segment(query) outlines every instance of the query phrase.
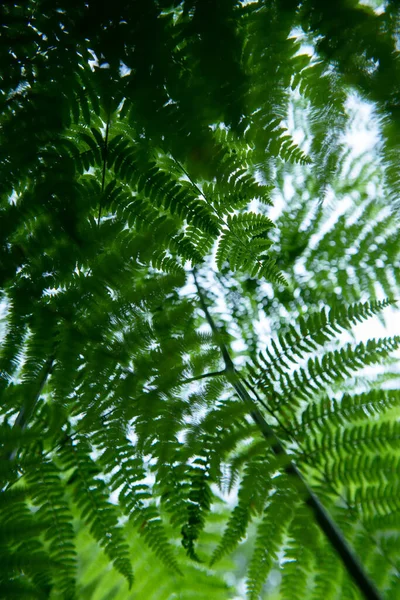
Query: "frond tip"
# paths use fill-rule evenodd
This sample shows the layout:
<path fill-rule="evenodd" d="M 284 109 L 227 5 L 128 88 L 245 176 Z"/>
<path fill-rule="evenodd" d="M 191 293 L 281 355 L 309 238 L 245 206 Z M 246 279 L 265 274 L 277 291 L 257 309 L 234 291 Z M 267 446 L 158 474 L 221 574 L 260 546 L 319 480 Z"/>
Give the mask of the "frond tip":
<path fill-rule="evenodd" d="M 133 575 L 128 546 L 124 538 L 122 530 L 118 525 L 119 512 L 117 508 L 108 501 L 105 482 L 95 476 L 99 474 L 98 467 L 90 457 L 90 447 L 85 440 L 81 438 L 78 443 L 70 441 L 66 444 L 62 454 L 63 463 L 67 469 L 74 469 L 69 481 L 73 486 L 73 494 L 74 500 L 82 516 L 83 521 L 89 526 L 92 534 L 104 549 L 116 568 L 127 580 L 130 587 L 133 582 Z"/>

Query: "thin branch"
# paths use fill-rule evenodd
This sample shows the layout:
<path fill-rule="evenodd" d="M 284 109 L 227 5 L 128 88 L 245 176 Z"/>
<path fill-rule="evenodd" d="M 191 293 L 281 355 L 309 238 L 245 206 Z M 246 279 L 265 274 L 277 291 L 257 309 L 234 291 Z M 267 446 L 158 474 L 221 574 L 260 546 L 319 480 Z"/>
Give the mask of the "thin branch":
<path fill-rule="evenodd" d="M 298 490 L 303 495 L 304 501 L 311 509 L 318 524 L 341 558 L 345 568 L 367 600 L 382 600 L 380 595 L 375 586 L 365 571 L 363 566 L 344 537 L 340 530 L 320 501 L 316 494 L 312 490 L 295 464 L 291 462 L 290 458 L 280 440 L 257 407 L 248 392 L 235 369 L 227 348 L 221 339 L 218 329 L 213 320 L 207 306 L 203 292 L 197 279 L 195 270 L 193 274 L 198 293 L 200 305 L 211 329 L 215 336 L 225 363 L 227 377 L 237 394 L 248 407 L 251 416 L 265 439 L 271 443 L 271 448 L 274 453 L 287 459 L 286 473 L 295 478 L 298 484 Z"/>
<path fill-rule="evenodd" d="M 226 373 L 225 368 L 224 370 L 216 371 L 202 374 L 202 375 L 180 380 L 177 385 L 182 385 L 186 384 L 206 378 L 221 376 L 225 375 Z"/>

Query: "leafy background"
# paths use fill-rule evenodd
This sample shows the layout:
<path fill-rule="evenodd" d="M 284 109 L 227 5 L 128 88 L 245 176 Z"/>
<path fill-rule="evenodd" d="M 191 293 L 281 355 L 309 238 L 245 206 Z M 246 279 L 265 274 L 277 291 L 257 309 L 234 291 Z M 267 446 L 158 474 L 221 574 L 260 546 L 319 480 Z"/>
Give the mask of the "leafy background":
<path fill-rule="evenodd" d="M 397 355 L 400 339 L 390 329 L 375 339 L 370 319 L 394 318 L 399 285 L 398 178 L 399 5 L 393 0 L 380 7 L 344 0 L 336 2 L 273 0 L 268 2 L 146 1 L 102 3 L 31 0 L 25 3 L 4 2 L 1 8 L 0 74 L 2 78 L 0 136 L 3 158 L 0 169 L 2 343 L 0 357 L 2 459 L 1 463 L 0 596 L 7 598 L 250 598 L 360 598 L 362 593 L 352 579 L 352 567 L 338 558 L 309 505 L 315 493 L 363 564 L 362 578 L 386 598 L 399 598 L 399 395 Z M 348 142 L 364 107 L 368 107 L 368 124 L 375 137 L 373 148 L 356 154 Z M 352 334 L 362 322 L 368 329 L 362 340 Z"/>

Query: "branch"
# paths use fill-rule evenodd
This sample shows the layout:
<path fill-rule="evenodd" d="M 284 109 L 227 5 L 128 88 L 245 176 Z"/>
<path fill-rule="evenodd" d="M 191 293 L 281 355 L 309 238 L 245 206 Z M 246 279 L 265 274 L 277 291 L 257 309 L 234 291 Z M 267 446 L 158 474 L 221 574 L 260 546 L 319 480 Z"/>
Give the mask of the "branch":
<path fill-rule="evenodd" d="M 206 378 L 220 376 L 226 375 L 226 370 L 224 369 L 225 370 L 216 371 L 202 374 L 202 375 L 180 380 L 177 385 L 182 385 Z"/>
<path fill-rule="evenodd" d="M 226 375 L 237 394 L 248 407 L 251 416 L 265 439 L 271 443 L 271 448 L 274 454 L 287 458 L 285 472 L 296 479 L 298 491 L 302 494 L 304 501 L 311 509 L 318 524 L 340 557 L 345 568 L 367 600 L 382 600 L 374 584 L 370 579 L 359 560 L 336 524 L 305 480 L 297 467 L 291 460 L 280 440 L 257 407 L 241 380 L 235 369 L 227 348 L 221 340 L 218 329 L 213 320 L 206 303 L 205 298 L 194 271 L 193 275 L 199 298 L 200 305 L 219 346 L 226 368 Z"/>

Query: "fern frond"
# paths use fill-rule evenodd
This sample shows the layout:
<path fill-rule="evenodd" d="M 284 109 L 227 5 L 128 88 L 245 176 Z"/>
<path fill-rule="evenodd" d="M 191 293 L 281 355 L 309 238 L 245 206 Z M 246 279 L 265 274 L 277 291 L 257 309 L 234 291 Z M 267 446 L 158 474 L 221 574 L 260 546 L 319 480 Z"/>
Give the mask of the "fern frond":
<path fill-rule="evenodd" d="M 273 227 L 272 222 L 266 217 L 262 215 L 253 213 L 247 213 L 238 215 L 228 216 L 227 223 L 227 227 L 223 230 L 222 235 L 218 243 L 216 258 L 218 268 L 221 269 L 225 261 L 228 261 L 232 270 L 250 270 L 252 278 L 258 275 L 277 282 L 284 283 L 284 278 L 276 267 L 273 257 L 262 254 L 270 247 L 271 243 L 266 237 L 267 232 Z"/>
<path fill-rule="evenodd" d="M 7 328 L 3 335 L 3 341 L 1 346 L 0 363 L 0 371 L 1 375 L 0 384 L 2 389 L 5 387 L 20 365 L 23 354 L 24 339 L 26 334 L 27 326 L 27 321 L 26 317 L 20 314 L 21 299 L 17 299 L 16 303 L 11 301 L 10 312 L 10 318 L 8 319 Z"/>
<path fill-rule="evenodd" d="M 400 509 L 399 490 L 399 486 L 397 482 L 394 483 L 382 483 L 363 486 L 359 487 L 355 490 L 348 490 L 349 502 L 357 508 L 363 516 L 370 516 L 377 513 L 383 515 L 397 513 Z"/>
<path fill-rule="evenodd" d="M 309 432 L 315 434 L 329 427 L 333 428 L 364 420 L 369 417 L 377 416 L 400 404 L 400 394 L 398 390 L 373 389 L 365 393 L 353 395 L 345 394 L 339 399 L 325 397 L 309 404 L 301 414 L 301 421 L 297 430 L 303 437 Z"/>
<path fill-rule="evenodd" d="M 238 480 L 240 473 L 252 455 L 260 454 L 261 450 L 263 449 L 265 444 L 264 440 L 256 441 L 248 447 L 247 446 L 242 450 L 233 455 L 229 462 L 229 480 L 227 485 L 228 493 L 232 491 L 238 482 Z"/>
<path fill-rule="evenodd" d="M 292 137 L 284 127 L 273 127 L 273 130 L 269 127 L 265 129 L 270 133 L 272 139 L 267 147 L 268 152 L 286 162 L 298 163 L 302 165 L 307 165 L 312 163 L 312 159 L 303 151 L 301 150 L 293 140 Z"/>
<path fill-rule="evenodd" d="M 92 534 L 104 549 L 118 571 L 126 578 L 130 585 L 134 582 L 128 548 L 121 529 L 117 526 L 118 520 L 118 511 L 113 505 L 109 503 L 104 482 L 96 477 L 99 473 L 98 468 L 90 457 L 90 448 L 87 442 L 80 438 L 77 442 L 67 441 L 62 452 L 62 458 L 65 468 L 74 470 L 69 479 L 69 485 L 73 485 L 73 498 L 84 520 L 88 525 Z"/>
<path fill-rule="evenodd" d="M 177 577 L 175 573 L 166 568 L 163 563 L 153 556 L 143 544 L 142 538 L 137 536 L 135 531 L 130 528 L 128 532 L 130 544 L 135 563 L 135 581 L 133 589 L 129 592 L 127 584 L 114 569 L 107 569 L 108 559 L 99 551 L 99 547 L 88 535 L 82 527 L 78 535 L 78 544 L 82 551 L 82 574 L 80 591 L 82 596 L 94 593 L 103 597 L 111 594 L 115 600 L 130 600 L 136 596 L 150 600 L 163 600 L 177 594 L 189 600 L 212 598 L 216 600 L 227 600 L 234 592 L 234 586 L 227 584 L 217 571 L 209 568 L 205 569 L 203 564 L 191 561 L 186 555 L 183 548 L 179 546 L 179 539 L 168 529 L 168 536 L 173 542 L 179 552 L 179 561 L 183 573 L 183 577 Z M 202 536 L 201 545 L 206 553 L 210 548 L 221 524 L 223 514 L 213 514 L 213 519 L 207 533 Z M 224 564 L 228 569 L 233 568 L 233 563 L 226 560 Z M 149 564 L 151 564 L 151 577 L 149 577 Z"/>
<path fill-rule="evenodd" d="M 395 336 L 391 338 L 384 338 L 376 340 L 369 340 L 366 344 L 362 343 L 355 345 L 347 344 L 340 349 L 328 352 L 319 357 L 310 357 L 306 364 L 306 368 L 300 368 L 289 374 L 284 372 L 278 380 L 281 391 L 280 402 L 286 404 L 292 402 L 294 406 L 300 401 L 309 399 L 310 394 L 317 394 L 323 392 L 326 388 L 351 376 L 353 372 L 368 366 L 380 363 L 400 346 L 400 336 Z M 265 385 L 267 390 L 270 385 L 269 380 L 262 375 L 261 380 Z M 277 405 L 278 400 L 275 400 L 273 406 Z"/>
<path fill-rule="evenodd" d="M 56 575 L 59 564 L 54 562 L 50 557 L 41 538 L 42 534 L 47 528 L 47 524 L 37 519 L 30 509 L 26 501 L 29 491 L 25 488 L 7 489 L 2 492 L 2 508 L 0 522 L 0 551 L 2 563 L 6 568 L 2 569 L 0 575 L 0 591 L 6 598 L 8 593 L 30 593 L 33 597 L 44 598 L 51 588 L 51 576 Z"/>
<path fill-rule="evenodd" d="M 293 600 L 300 600 L 309 596 L 311 589 L 311 580 L 310 573 L 316 568 L 314 554 L 320 552 L 321 548 L 321 540 L 318 530 L 313 521 L 312 516 L 306 506 L 297 506 L 293 519 L 289 525 L 287 533 L 289 540 L 285 544 L 285 552 L 282 567 L 282 579 L 279 587 L 281 595 L 285 598 L 293 598 Z"/>
<path fill-rule="evenodd" d="M 293 506 L 293 499 L 290 494 L 278 490 L 269 498 L 261 521 L 258 525 L 254 552 L 250 561 L 247 578 L 247 595 L 250 600 L 258 600 L 264 583 L 269 573 L 278 557 L 279 550 L 288 526 L 292 518 Z"/>
<path fill-rule="evenodd" d="M 264 373 L 263 378 L 276 380 L 289 367 L 290 363 L 295 364 L 307 354 L 315 351 L 343 331 L 348 330 L 354 325 L 367 319 L 380 312 L 392 303 L 389 299 L 370 303 L 358 303 L 347 307 L 338 305 L 331 308 L 328 314 L 324 307 L 319 313 L 311 314 L 308 318 L 300 317 L 297 327 L 290 325 L 287 331 L 280 335 L 276 341 L 272 339 L 270 347 L 266 349 L 265 353 L 260 352 L 257 359 L 253 359 L 253 363 L 257 370 L 262 369 Z"/>
<path fill-rule="evenodd" d="M 119 422 L 109 421 L 103 424 L 93 437 L 94 444 L 103 451 L 100 460 L 106 473 L 112 474 L 109 484 L 111 492 L 118 492 L 118 502 L 125 513 L 134 524 L 149 547 L 165 564 L 169 568 L 179 573 L 179 567 L 173 550 L 168 541 L 164 523 L 154 501 L 151 486 L 145 483 L 146 471 L 143 459 L 133 444 L 126 438 Z M 108 447 L 108 436 L 105 432 L 112 431 L 114 443 L 112 447 Z"/>
<path fill-rule="evenodd" d="M 112 139 L 110 145 L 111 161 L 115 175 L 129 184 L 142 197 L 147 199 L 154 206 L 165 209 L 172 215 L 176 214 L 187 222 L 192 223 L 204 231 L 215 236 L 219 233 L 218 221 L 210 207 L 203 201 L 199 199 L 193 191 L 192 185 L 173 177 L 168 173 L 158 166 L 157 162 L 151 162 L 143 167 L 137 157 L 137 148 L 131 145 L 129 150 L 123 140 L 114 144 Z"/>
<path fill-rule="evenodd" d="M 317 454 L 317 461 L 323 458 L 331 457 L 344 451 L 351 453 L 355 453 L 366 450 L 375 451 L 377 447 L 381 450 L 398 450 L 400 442 L 400 424 L 397 422 L 385 421 L 372 424 L 368 423 L 356 426 L 324 432 L 322 436 L 317 438 L 306 438 L 304 442 L 304 446 L 308 455 Z"/>
<path fill-rule="evenodd" d="M 213 564 L 219 560 L 225 555 L 233 551 L 245 535 L 247 528 L 249 524 L 255 516 L 261 514 L 267 498 L 273 484 L 271 477 L 272 470 L 271 465 L 271 459 L 265 456 L 265 446 L 264 452 L 260 454 L 250 457 L 245 467 L 244 473 L 239 487 L 238 496 L 238 502 L 232 512 L 220 542 L 214 552 L 210 563 Z"/>
<path fill-rule="evenodd" d="M 369 454 L 344 455 L 341 457 L 335 457 L 333 461 L 325 464 L 324 469 L 325 475 L 327 479 L 337 485 L 341 483 L 350 486 L 355 484 L 360 486 L 365 484 L 376 483 L 385 483 L 391 480 L 394 473 L 397 473 L 400 466 L 400 457 L 395 454 L 386 453 L 381 455 L 373 456 Z"/>
<path fill-rule="evenodd" d="M 374 582 L 388 598 L 398 596 L 399 467 L 398 377 L 391 354 L 400 347 L 400 336 L 342 345 L 340 335 L 375 314 L 383 321 L 382 311 L 398 294 L 400 283 L 400 248 L 397 216 L 400 70 L 398 51 L 398 1 L 385 2 L 379 11 L 355 1 L 273 0 L 266 2 L 174 0 L 99 3 L 58 1 L 1 3 L 0 88 L 0 339 L 1 445 L 0 596 L 51 598 L 73 596 L 76 561 L 79 565 L 76 597 L 159 600 L 174 597 L 225 600 L 240 593 L 237 579 L 228 587 L 221 573 L 233 568 L 226 555 L 255 530 L 256 544 L 248 575 L 248 597 L 257 599 L 274 564 L 281 573 L 280 596 L 334 600 L 358 596 L 350 574 L 377 599 Z M 365 112 L 371 147 L 358 156 L 349 142 Z M 209 312 L 196 280 L 202 310 L 198 310 L 189 269 L 195 265 L 215 306 Z M 239 496 L 231 513 L 217 495 L 227 491 Z M 211 547 L 212 561 L 225 560 L 216 572 L 200 564 Z M 375 365 L 390 364 L 392 373 L 376 374 Z M 132 568 L 139 576 L 131 593 Z M 329 544 L 341 548 L 341 560 Z M 220 331 L 210 314 L 218 314 Z M 278 216 L 268 219 L 270 205 Z"/>
<path fill-rule="evenodd" d="M 195 543 L 199 536 L 205 525 L 205 517 L 207 513 L 211 508 L 212 496 L 210 485 L 209 465 L 207 460 L 199 457 L 195 460 L 188 473 L 189 486 L 187 510 L 188 515 L 186 521 L 181 530 L 182 536 L 182 544 L 186 551 L 188 556 L 194 560 L 200 561 L 195 549 Z"/>
<path fill-rule="evenodd" d="M 325 546 L 319 550 L 319 563 L 310 597 L 313 600 L 319 600 L 322 598 L 329 600 L 336 600 L 343 584 L 344 572 L 342 567 L 331 548 Z"/>
<path fill-rule="evenodd" d="M 76 552 L 74 541 L 74 533 L 72 523 L 72 517 L 65 496 L 59 471 L 51 460 L 40 460 L 41 456 L 37 462 L 37 469 L 30 469 L 27 476 L 27 481 L 31 486 L 33 502 L 38 508 L 38 517 L 46 526 L 46 533 L 45 537 L 49 542 L 49 552 L 51 559 L 58 565 L 56 578 L 57 584 L 64 598 L 74 598 L 76 571 L 77 567 Z"/>

